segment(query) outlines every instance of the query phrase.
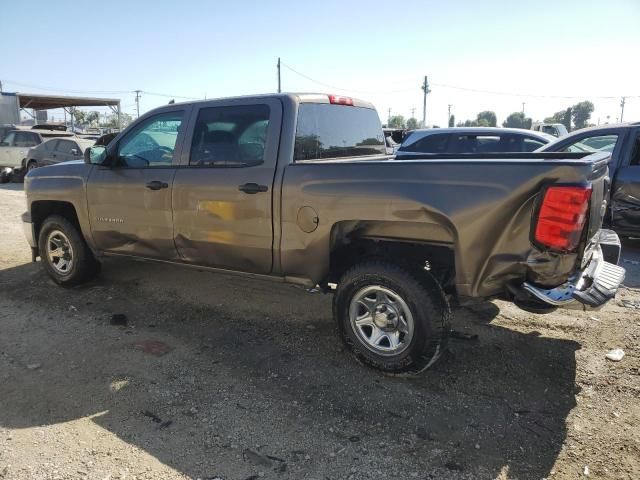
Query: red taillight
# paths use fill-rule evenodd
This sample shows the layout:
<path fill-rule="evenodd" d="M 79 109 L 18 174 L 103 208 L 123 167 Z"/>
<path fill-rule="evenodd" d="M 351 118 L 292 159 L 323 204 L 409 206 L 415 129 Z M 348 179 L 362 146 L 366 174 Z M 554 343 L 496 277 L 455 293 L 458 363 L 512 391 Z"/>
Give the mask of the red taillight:
<path fill-rule="evenodd" d="M 329 103 L 334 104 L 352 106 L 354 105 L 354 102 L 352 98 L 348 97 L 341 96 L 335 95 L 329 95 Z"/>
<path fill-rule="evenodd" d="M 586 219 L 586 215 L 589 205 L 589 201 L 592 191 L 590 186 L 551 186 L 546 191 L 538 216 L 535 232 L 535 240 L 539 243 L 554 250 L 570 251 L 574 250 L 579 242 Z"/>

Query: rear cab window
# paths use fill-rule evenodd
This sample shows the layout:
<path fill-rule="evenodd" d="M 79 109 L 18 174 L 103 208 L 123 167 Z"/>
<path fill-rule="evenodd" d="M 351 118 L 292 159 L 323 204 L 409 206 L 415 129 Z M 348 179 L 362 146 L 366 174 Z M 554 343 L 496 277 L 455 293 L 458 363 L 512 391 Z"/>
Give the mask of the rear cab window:
<path fill-rule="evenodd" d="M 377 112 L 371 108 L 357 106 L 319 103 L 300 103 L 298 113 L 294 152 L 294 161 L 307 161 L 342 158 L 386 155 L 386 147 L 382 127 Z"/>

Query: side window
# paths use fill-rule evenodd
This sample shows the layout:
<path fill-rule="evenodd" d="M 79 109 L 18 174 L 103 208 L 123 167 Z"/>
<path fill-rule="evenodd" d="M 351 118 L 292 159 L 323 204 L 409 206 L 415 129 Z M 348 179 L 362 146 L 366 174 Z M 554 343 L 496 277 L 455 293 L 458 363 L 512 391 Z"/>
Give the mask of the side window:
<path fill-rule="evenodd" d="M 500 136 L 492 136 L 478 135 L 476 138 L 476 153 L 483 153 L 510 152 L 515 148 L 517 148 L 517 139 L 512 136 L 498 137 Z"/>
<path fill-rule="evenodd" d="M 148 119 L 131 131 L 118 144 L 118 159 L 120 166 L 132 168 L 161 167 L 171 166 L 173 163 L 175 146 L 183 119 L 184 111 L 161 113 Z"/>
<path fill-rule="evenodd" d="M 434 134 L 425 136 L 408 145 L 404 145 L 399 149 L 403 151 L 425 153 L 447 153 L 447 151 L 450 135 L 446 134 Z"/>
<path fill-rule="evenodd" d="M 636 136 L 634 144 L 630 161 L 630 166 L 640 166 L 640 134 L 639 132 Z"/>
<path fill-rule="evenodd" d="M 73 142 L 66 140 L 59 140 L 56 150 L 62 154 L 69 155 L 71 154 L 71 150 L 75 147 Z"/>
<path fill-rule="evenodd" d="M 563 151 L 566 152 L 584 152 L 605 151 L 612 152 L 616 145 L 618 138 L 618 134 L 612 134 L 610 135 L 600 135 L 588 137 L 584 137 L 566 146 Z"/>
<path fill-rule="evenodd" d="M 6 135 L 0 145 L 5 146 L 12 146 L 14 142 L 15 138 L 15 132 L 11 132 Z"/>
<path fill-rule="evenodd" d="M 260 165 L 263 161 L 269 121 L 270 109 L 268 105 L 260 104 L 256 105 L 245 105 L 203 108 L 199 111 L 192 138 L 189 165 L 194 166 L 217 167 L 244 167 Z"/>
<path fill-rule="evenodd" d="M 59 141 L 54 139 L 55 140 L 50 140 L 45 142 L 44 145 L 44 149 L 48 152 L 52 152 L 56 150 L 57 145 Z"/>
<path fill-rule="evenodd" d="M 530 138 L 526 138 L 523 140 L 522 147 L 522 151 L 525 152 L 532 152 L 545 145 L 545 143 L 539 140 L 534 139 Z"/>
<path fill-rule="evenodd" d="M 30 132 L 16 132 L 15 137 L 15 147 L 31 147 L 39 144 L 37 135 Z"/>

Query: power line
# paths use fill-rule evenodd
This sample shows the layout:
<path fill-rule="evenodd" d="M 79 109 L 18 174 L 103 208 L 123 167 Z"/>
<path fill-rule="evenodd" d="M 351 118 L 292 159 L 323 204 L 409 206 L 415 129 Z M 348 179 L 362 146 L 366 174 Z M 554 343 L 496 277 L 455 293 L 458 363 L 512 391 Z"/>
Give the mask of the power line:
<path fill-rule="evenodd" d="M 431 82 L 430 86 L 487 94 L 518 97 L 539 98 L 572 99 L 590 98 L 597 99 L 612 99 L 619 98 L 619 95 L 609 96 L 577 95 L 545 95 L 499 91 L 481 89 L 441 83 L 435 83 Z M 361 90 L 350 88 L 346 88 L 340 87 L 318 80 L 307 75 L 282 62 L 281 65 L 296 74 L 312 82 L 334 90 L 370 94 L 401 93 L 419 90 L 416 87 L 396 90 L 379 91 L 367 90 Z M 640 95 L 627 95 L 626 98 L 640 98 Z M 424 90 L 421 85 L 420 90 Z"/>
<path fill-rule="evenodd" d="M 370 91 L 353 89 L 345 88 L 338 87 L 315 79 L 307 75 L 296 70 L 283 62 L 281 62 L 281 66 L 283 66 L 294 73 L 312 82 L 334 90 L 370 94 L 398 93 L 404 92 L 413 91 L 417 88 L 409 88 L 400 90 L 384 91 Z"/>
<path fill-rule="evenodd" d="M 119 94 L 132 93 L 129 91 L 119 91 L 115 90 L 109 91 L 101 91 L 64 89 L 52 87 L 46 87 L 30 84 L 23 83 L 4 79 L 5 83 L 28 88 L 32 88 L 38 90 L 44 90 L 60 92 L 67 93 L 73 93 L 96 94 Z"/>

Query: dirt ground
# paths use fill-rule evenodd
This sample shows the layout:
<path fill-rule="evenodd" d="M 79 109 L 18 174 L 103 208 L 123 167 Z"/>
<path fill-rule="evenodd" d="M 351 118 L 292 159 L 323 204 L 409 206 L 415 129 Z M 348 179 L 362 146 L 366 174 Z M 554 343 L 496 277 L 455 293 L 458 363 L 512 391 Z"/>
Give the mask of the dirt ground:
<path fill-rule="evenodd" d="M 337 339 L 331 319 L 331 297 L 280 284 L 140 262 L 107 261 L 100 279 L 82 288 L 62 289 L 51 283 L 31 260 L 18 217 L 26 205 L 20 185 L 1 185 L 0 216 L 3 220 L 0 247 L 0 478 L 5 479 L 342 479 L 515 479 L 640 478 L 640 311 L 622 305 L 623 300 L 640 302 L 640 241 L 626 241 L 623 252 L 628 280 L 616 299 L 599 312 L 560 311 L 547 315 L 531 315 L 503 302 L 486 302 L 456 311 L 454 328 L 479 335 L 477 340 L 452 340 L 444 358 L 427 373 L 415 378 L 389 378 L 355 363 Z M 619 364 L 604 358 L 611 348 L 622 348 L 627 354 Z M 128 325 L 111 325 L 112 314 L 126 314 Z"/>

